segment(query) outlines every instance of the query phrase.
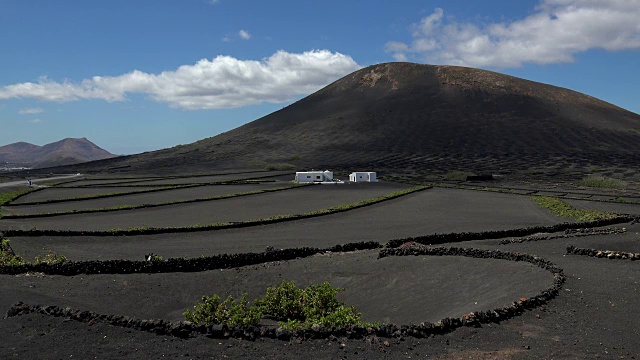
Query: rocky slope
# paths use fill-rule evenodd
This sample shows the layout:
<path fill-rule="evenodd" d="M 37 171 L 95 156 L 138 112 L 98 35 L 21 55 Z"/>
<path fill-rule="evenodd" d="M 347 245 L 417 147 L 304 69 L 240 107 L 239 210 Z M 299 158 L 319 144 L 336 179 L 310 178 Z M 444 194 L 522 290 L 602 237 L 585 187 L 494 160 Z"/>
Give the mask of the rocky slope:
<path fill-rule="evenodd" d="M 385 169 L 397 171 L 423 171 L 471 170 L 481 172 L 491 172 L 540 167 L 603 166 L 625 165 L 640 158 L 640 116 L 590 96 L 566 89 L 483 70 L 451 66 L 436 66 L 407 63 L 387 63 L 368 67 L 355 72 L 287 107 L 231 131 L 187 145 L 91 164 L 83 170 L 124 169 L 169 169 L 238 167 L 290 162 L 298 167 L 361 169 Z"/>

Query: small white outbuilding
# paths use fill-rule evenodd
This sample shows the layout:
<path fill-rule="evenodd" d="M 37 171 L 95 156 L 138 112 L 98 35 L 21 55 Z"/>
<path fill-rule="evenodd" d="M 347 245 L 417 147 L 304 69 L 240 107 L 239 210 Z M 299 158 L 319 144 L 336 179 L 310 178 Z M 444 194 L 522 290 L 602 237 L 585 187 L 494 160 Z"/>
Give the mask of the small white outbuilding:
<path fill-rule="evenodd" d="M 349 175 L 349 181 L 352 182 L 376 182 L 378 181 L 376 177 L 376 172 L 354 172 Z"/>
<path fill-rule="evenodd" d="M 327 170 L 324 171 L 316 171 L 296 172 L 295 178 L 295 182 L 300 183 L 325 182 L 333 181 L 333 172 Z"/>

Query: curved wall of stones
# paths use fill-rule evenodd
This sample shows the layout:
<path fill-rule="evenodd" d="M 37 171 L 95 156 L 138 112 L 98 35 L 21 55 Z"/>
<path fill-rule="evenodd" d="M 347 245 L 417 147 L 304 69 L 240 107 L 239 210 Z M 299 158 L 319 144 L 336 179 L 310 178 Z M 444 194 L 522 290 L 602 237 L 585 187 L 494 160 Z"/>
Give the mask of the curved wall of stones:
<path fill-rule="evenodd" d="M 116 315 L 107 315 L 53 306 L 31 306 L 21 303 L 14 305 L 7 313 L 8 317 L 34 313 L 66 318 L 83 322 L 100 322 L 158 334 L 185 337 L 204 335 L 213 338 L 242 338 L 254 340 L 258 337 L 265 337 L 284 340 L 295 338 L 311 339 L 336 337 L 361 338 L 369 336 L 392 337 L 401 337 L 408 336 L 422 338 L 450 332 L 462 326 L 477 326 L 483 323 L 496 323 L 517 316 L 528 310 L 544 304 L 557 296 L 565 280 L 564 272 L 554 264 L 540 257 L 519 253 L 462 248 L 444 247 L 431 248 L 423 246 L 405 246 L 401 248 L 381 249 L 378 257 L 397 256 L 457 256 L 527 262 L 551 272 L 554 276 L 553 284 L 530 299 L 522 298 L 505 307 L 483 311 L 472 312 L 457 318 L 445 318 L 436 323 L 424 322 L 418 324 L 404 325 L 386 324 L 370 327 L 356 326 L 324 328 L 320 327 L 294 331 L 266 326 L 197 325 L 187 322 L 169 322 L 161 320 L 146 320 Z M 377 243 L 361 243 L 340 247 L 333 247 L 334 251 L 349 251 L 378 247 Z M 262 254 L 272 254 L 274 259 L 286 254 L 292 255 L 297 254 L 308 255 L 315 252 L 312 248 L 297 253 L 287 250 L 268 252 Z M 238 258 L 252 259 L 257 254 L 241 254 Z M 230 267 L 235 266 L 230 263 L 224 263 Z"/>
<path fill-rule="evenodd" d="M 500 241 L 499 244 L 502 245 L 535 241 L 551 240 L 561 238 L 570 238 L 602 235 L 621 234 L 626 232 L 626 228 L 606 228 L 602 229 L 584 228 L 579 228 L 577 229 L 569 229 L 565 230 L 564 234 L 560 235 L 543 234 L 537 235 L 532 235 L 523 237 L 506 239 Z"/>
<path fill-rule="evenodd" d="M 607 250 L 592 249 L 586 248 L 578 248 L 570 245 L 567 249 L 567 254 L 587 256 L 600 258 L 604 258 L 612 260 L 640 260 L 640 253 L 627 252 Z"/>

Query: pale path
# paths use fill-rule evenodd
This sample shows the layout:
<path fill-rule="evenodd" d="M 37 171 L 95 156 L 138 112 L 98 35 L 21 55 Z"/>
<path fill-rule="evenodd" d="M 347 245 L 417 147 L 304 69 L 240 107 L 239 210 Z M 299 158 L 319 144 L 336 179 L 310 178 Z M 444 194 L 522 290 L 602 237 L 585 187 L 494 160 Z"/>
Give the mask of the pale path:
<path fill-rule="evenodd" d="M 33 179 L 31 179 L 32 183 L 34 183 L 40 181 L 47 181 L 65 179 L 76 177 L 81 175 L 82 174 L 78 173 L 77 174 L 60 176 L 47 178 Z M 0 183 L 0 187 L 6 187 L 23 185 L 27 185 L 27 181 L 25 178 L 25 180 L 9 182 L 4 183 Z"/>

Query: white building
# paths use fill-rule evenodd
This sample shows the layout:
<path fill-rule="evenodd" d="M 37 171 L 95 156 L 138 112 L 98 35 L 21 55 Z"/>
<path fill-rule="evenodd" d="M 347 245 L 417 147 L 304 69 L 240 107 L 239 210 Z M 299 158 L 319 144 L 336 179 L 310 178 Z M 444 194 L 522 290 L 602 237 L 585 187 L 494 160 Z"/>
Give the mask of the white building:
<path fill-rule="evenodd" d="M 327 170 L 325 171 L 314 171 L 300 172 L 296 172 L 295 178 L 295 182 L 300 183 L 323 182 L 328 182 L 333 181 L 333 172 Z"/>
<path fill-rule="evenodd" d="M 350 182 L 376 182 L 378 181 L 376 177 L 376 172 L 354 172 L 349 175 L 349 178 Z"/>

